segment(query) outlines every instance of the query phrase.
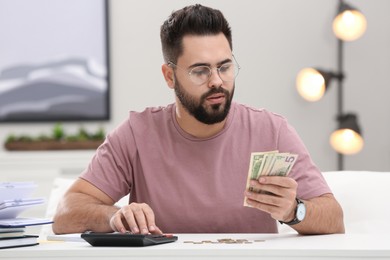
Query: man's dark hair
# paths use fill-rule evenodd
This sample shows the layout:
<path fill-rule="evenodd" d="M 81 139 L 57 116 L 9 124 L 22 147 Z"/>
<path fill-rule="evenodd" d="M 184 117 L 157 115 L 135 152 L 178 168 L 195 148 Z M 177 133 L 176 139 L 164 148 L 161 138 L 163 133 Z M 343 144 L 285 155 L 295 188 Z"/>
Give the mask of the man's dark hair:
<path fill-rule="evenodd" d="M 184 8 L 174 12 L 171 15 L 163 24 L 161 28 L 160 34 L 164 59 L 166 63 L 170 62 L 177 63 L 178 57 L 182 54 L 183 50 L 182 41 L 184 36 L 189 35 L 196 35 L 200 36 L 211 35 L 216 35 L 220 33 L 224 34 L 228 41 L 231 49 L 232 49 L 232 42 L 231 29 L 227 21 L 221 11 L 200 5 L 199 4 L 184 7 Z"/>

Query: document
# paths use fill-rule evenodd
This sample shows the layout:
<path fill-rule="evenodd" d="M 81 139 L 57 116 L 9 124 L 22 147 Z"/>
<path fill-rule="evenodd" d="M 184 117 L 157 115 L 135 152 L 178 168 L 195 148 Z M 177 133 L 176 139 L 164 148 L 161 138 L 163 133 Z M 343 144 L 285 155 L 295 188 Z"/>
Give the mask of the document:
<path fill-rule="evenodd" d="M 0 228 L 8 228 L 23 227 L 37 225 L 50 224 L 54 222 L 49 219 L 33 218 L 13 218 L 9 219 L 0 219 Z"/>
<path fill-rule="evenodd" d="M 33 182 L 1 182 L 0 185 L 0 202 L 7 200 L 10 200 L 21 199 L 29 197 L 36 188 L 38 186 Z"/>
<path fill-rule="evenodd" d="M 40 198 L 35 198 L 31 199 L 26 199 L 6 200 L 0 201 L 0 219 L 6 219 L 15 218 L 23 211 L 31 207 L 36 205 L 43 204 L 45 200 L 46 199 Z"/>
<path fill-rule="evenodd" d="M 34 218 L 19 218 L 18 215 L 26 209 L 36 205 L 43 204 L 45 200 L 44 198 L 29 198 L 28 196 L 34 191 L 37 186 L 34 182 L 0 182 L 0 228 L 13 228 L 31 226 L 36 225 L 50 224 L 54 222 L 48 219 Z"/>

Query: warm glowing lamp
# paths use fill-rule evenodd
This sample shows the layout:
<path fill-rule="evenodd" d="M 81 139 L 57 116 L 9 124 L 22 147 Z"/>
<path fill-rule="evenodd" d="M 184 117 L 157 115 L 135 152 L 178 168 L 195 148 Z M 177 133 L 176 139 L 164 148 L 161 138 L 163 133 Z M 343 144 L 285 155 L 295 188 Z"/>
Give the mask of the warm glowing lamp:
<path fill-rule="evenodd" d="M 312 102 L 317 101 L 322 98 L 325 92 L 326 87 L 325 80 L 321 73 L 317 70 L 312 68 L 305 68 L 300 71 L 297 76 L 296 81 L 296 85 L 298 93 L 306 100 Z"/>
<path fill-rule="evenodd" d="M 342 154 L 348 155 L 355 154 L 361 151 L 364 145 L 364 141 L 361 135 L 361 132 L 357 122 L 357 117 L 353 114 L 346 114 L 338 117 L 339 124 L 340 124 L 338 129 L 331 134 L 330 138 L 330 142 L 333 149 Z"/>
<path fill-rule="evenodd" d="M 353 114 L 345 114 L 343 100 L 344 100 L 343 85 L 344 80 L 343 57 L 344 41 L 350 41 L 358 39 L 365 31 L 367 27 L 367 23 L 365 17 L 356 9 L 347 4 L 343 0 L 339 0 L 337 15 L 333 22 L 333 30 L 337 37 L 337 70 L 333 72 L 331 71 L 326 71 L 314 68 L 306 68 L 301 70 L 298 74 L 296 80 L 296 87 L 298 92 L 305 100 L 314 102 L 320 100 L 325 93 L 329 88 L 329 84 L 332 78 L 337 80 L 337 113 L 338 129 L 331 134 L 330 141 L 332 147 L 338 154 L 338 170 L 344 170 L 344 155 L 348 155 L 357 153 L 362 150 L 364 143 L 360 130 L 357 123 L 357 116 Z"/>
<path fill-rule="evenodd" d="M 328 87 L 330 80 L 334 78 L 342 79 L 343 75 L 340 75 L 322 70 L 313 68 L 303 68 L 298 74 L 296 80 L 296 85 L 298 93 L 302 96 L 305 100 L 313 102 L 320 100 L 323 96 Z"/>
<path fill-rule="evenodd" d="M 336 36 L 340 39 L 346 41 L 353 41 L 361 37 L 365 32 L 367 27 L 367 23 L 366 19 L 362 13 L 356 9 L 347 4 L 340 0 L 340 4 L 337 16 L 335 18 L 333 21 L 333 30 Z"/>

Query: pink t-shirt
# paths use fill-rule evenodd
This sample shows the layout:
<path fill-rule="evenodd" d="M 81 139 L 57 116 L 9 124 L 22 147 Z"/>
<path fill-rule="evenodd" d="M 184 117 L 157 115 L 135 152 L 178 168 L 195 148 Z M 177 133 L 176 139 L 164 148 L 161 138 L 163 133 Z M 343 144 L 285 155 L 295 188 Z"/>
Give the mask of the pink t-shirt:
<path fill-rule="evenodd" d="M 147 203 L 154 211 L 157 225 L 163 232 L 176 233 L 277 233 L 276 221 L 268 214 L 256 209 L 243 206 L 244 196 L 251 152 L 278 151 L 298 154 L 298 159 L 289 175 L 298 182 L 298 198 L 307 199 L 331 192 L 318 168 L 313 163 L 307 150 L 295 131 L 283 117 L 262 109 L 255 109 L 233 102 L 224 129 L 214 136 L 204 139 L 195 138 L 182 130 L 176 121 L 174 104 L 157 108 L 149 108 L 142 112 L 131 112 L 129 118 L 107 136 L 106 141 L 98 149 L 87 169 L 80 176 L 94 185 L 116 201 L 130 193 L 130 202 Z"/>

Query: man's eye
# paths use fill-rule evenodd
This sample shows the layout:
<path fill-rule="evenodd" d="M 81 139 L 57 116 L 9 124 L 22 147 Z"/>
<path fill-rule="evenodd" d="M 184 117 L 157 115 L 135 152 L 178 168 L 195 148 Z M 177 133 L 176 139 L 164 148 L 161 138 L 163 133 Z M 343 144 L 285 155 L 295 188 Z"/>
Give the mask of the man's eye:
<path fill-rule="evenodd" d="M 206 67 L 202 67 L 200 68 L 194 68 L 191 72 L 192 75 L 196 76 L 200 76 L 209 75 L 209 69 Z"/>
<path fill-rule="evenodd" d="M 222 65 L 219 69 L 219 70 L 221 73 L 228 72 L 233 68 L 233 64 L 226 64 Z"/>

